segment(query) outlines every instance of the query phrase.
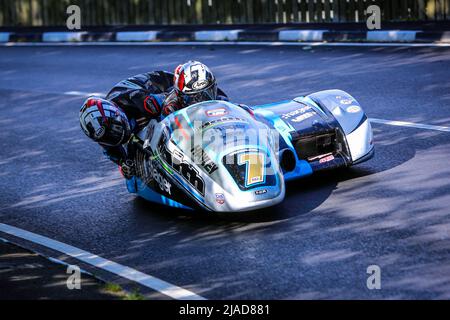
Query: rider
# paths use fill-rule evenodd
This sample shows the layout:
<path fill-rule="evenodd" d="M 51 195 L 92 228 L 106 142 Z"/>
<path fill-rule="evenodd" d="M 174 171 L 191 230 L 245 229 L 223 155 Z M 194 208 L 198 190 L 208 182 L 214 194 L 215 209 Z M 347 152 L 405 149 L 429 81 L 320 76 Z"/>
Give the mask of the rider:
<path fill-rule="evenodd" d="M 190 61 L 175 68 L 173 79 L 170 74 L 163 71 L 156 71 L 137 75 L 120 82 L 107 94 L 106 99 L 91 97 L 85 101 L 80 111 L 80 121 L 81 127 L 87 136 L 101 145 L 108 158 L 119 165 L 124 176 L 128 178 L 134 175 L 134 162 L 128 154 L 128 150 L 124 146 L 129 140 L 132 134 L 140 131 L 152 119 L 160 119 L 176 111 L 198 102 L 213 100 L 228 100 L 227 96 L 217 88 L 216 78 L 207 66 L 197 61 Z"/>

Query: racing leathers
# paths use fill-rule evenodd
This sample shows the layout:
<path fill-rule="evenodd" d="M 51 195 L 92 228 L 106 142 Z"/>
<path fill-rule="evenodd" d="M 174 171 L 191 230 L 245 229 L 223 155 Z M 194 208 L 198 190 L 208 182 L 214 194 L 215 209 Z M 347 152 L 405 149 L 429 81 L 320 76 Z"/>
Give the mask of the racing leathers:
<path fill-rule="evenodd" d="M 162 71 L 156 71 L 145 73 L 134 76 L 120 82 L 113 87 L 105 98 L 115 103 L 124 111 L 128 118 L 133 133 L 137 133 L 145 127 L 151 119 L 155 119 L 160 120 L 171 113 L 181 109 L 187 107 L 179 97 L 176 90 L 173 89 L 173 74 Z M 132 163 L 128 160 L 128 155 L 133 153 L 121 145 L 114 147 L 104 147 L 105 153 L 109 159 L 121 166 L 124 175 L 132 175 Z M 224 100 L 228 101 L 226 94 L 219 89 L 216 100 Z"/>

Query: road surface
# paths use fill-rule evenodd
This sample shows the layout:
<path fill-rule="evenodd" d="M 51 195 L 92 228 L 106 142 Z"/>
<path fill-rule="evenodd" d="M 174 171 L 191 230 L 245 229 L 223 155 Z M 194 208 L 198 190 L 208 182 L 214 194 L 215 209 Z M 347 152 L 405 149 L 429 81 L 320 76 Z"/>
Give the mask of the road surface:
<path fill-rule="evenodd" d="M 128 193 L 116 167 L 104 158 L 99 147 L 87 139 L 78 126 L 78 111 L 87 94 L 93 92 L 106 93 L 110 87 L 127 76 L 156 69 L 172 70 L 177 64 L 190 59 L 201 60 L 215 72 L 221 86 L 235 102 L 253 105 L 289 99 L 305 93 L 334 88 L 348 91 L 361 103 L 370 118 L 404 121 L 439 126 L 450 126 L 450 49 L 438 48 L 323 47 L 305 50 L 300 47 L 192 46 L 129 47 L 125 46 L 91 46 L 87 47 L 0 47 L 0 191 L 0 222 L 27 230 L 83 249 L 189 290 L 208 299 L 307 299 L 450 298 L 450 132 L 373 123 L 377 155 L 372 160 L 348 170 L 340 170 L 289 183 L 286 200 L 280 205 L 257 215 L 237 215 L 218 218 L 177 211 L 145 202 Z M 367 269 L 371 264 L 381 267 L 381 290 L 369 290 L 366 285 Z"/>

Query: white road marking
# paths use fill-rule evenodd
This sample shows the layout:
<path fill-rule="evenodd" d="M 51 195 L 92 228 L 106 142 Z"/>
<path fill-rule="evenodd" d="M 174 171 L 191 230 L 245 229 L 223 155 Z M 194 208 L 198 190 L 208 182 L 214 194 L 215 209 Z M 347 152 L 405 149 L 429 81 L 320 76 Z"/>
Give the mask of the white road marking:
<path fill-rule="evenodd" d="M 34 43 L 30 42 L 22 42 L 18 43 L 12 42 L 4 43 L 0 43 L 0 47 L 29 47 L 38 46 L 36 47 L 51 46 L 53 47 L 58 46 L 203 46 L 207 45 L 230 46 L 313 46 L 349 47 L 450 47 L 450 43 L 374 43 L 331 42 L 267 42 L 250 42 L 246 41 L 232 42 L 224 42 L 216 41 L 202 42 L 188 41 L 186 42 L 81 42 L 59 43 L 48 43 L 38 42 Z"/>
<path fill-rule="evenodd" d="M 91 93 L 78 91 L 66 91 L 68 92 L 63 92 L 64 95 L 77 96 L 86 96 L 84 97 L 94 96 L 103 97 L 107 95 L 105 93 L 101 93 L 95 92 Z"/>
<path fill-rule="evenodd" d="M 395 126 L 409 127 L 423 129 L 440 131 L 445 132 L 450 132 L 450 127 L 422 124 L 415 123 L 403 121 L 396 121 L 373 118 L 371 118 L 369 119 L 371 123 L 377 123 Z"/>
<path fill-rule="evenodd" d="M 445 132 L 450 132 L 450 127 L 424 124 L 415 123 L 411 122 L 403 121 L 388 120 L 375 118 L 370 118 L 370 123 L 376 123 L 389 125 L 415 128 Z M 61 93 L 64 95 L 77 96 L 87 97 L 92 96 L 104 97 L 107 95 L 104 93 L 100 93 L 96 92 L 92 93 L 77 91 L 69 91 Z"/>
<path fill-rule="evenodd" d="M 444 132 L 450 132 L 450 127 L 424 124 L 415 123 L 411 122 L 401 121 L 388 120 L 375 118 L 369 118 L 370 122 L 395 126 L 409 127 L 422 129 L 439 131 Z M 103 97 L 107 95 L 104 93 L 89 93 L 77 91 L 71 91 L 62 93 L 65 95 L 84 96 L 88 97 L 93 95 Z"/>
<path fill-rule="evenodd" d="M 61 260 L 55 258 L 49 257 L 45 257 L 49 260 L 54 263 L 62 265 L 67 267 L 71 265 Z M 80 268 L 80 272 L 84 274 L 86 274 L 92 277 L 96 277 L 91 273 L 90 273 L 85 270 Z"/>
<path fill-rule="evenodd" d="M 75 247 L 22 229 L 5 224 L 0 223 L 0 231 L 8 234 L 43 246 L 60 252 L 90 265 L 101 269 L 138 283 L 161 293 L 174 299 L 181 300 L 204 300 L 206 299 L 190 291 L 167 282 L 160 279 L 114 262 L 101 257 L 94 254 Z"/>

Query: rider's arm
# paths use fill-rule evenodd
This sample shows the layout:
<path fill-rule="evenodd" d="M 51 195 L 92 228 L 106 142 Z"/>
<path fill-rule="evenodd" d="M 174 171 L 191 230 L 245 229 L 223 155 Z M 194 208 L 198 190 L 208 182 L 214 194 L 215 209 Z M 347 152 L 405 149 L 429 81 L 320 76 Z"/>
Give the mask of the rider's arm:
<path fill-rule="evenodd" d="M 128 116 L 136 118 L 146 117 L 149 118 L 154 118 L 160 116 L 162 103 L 165 97 L 164 93 L 159 93 L 158 89 L 155 86 L 155 81 L 157 80 L 158 74 L 152 73 L 144 73 L 124 80 L 115 85 L 108 94 L 106 98 L 114 102 L 120 106 Z"/>
<path fill-rule="evenodd" d="M 159 116 L 161 112 L 161 108 L 165 95 L 163 94 L 153 94 L 144 89 L 135 89 L 133 90 L 128 90 L 115 95 L 111 100 L 119 105 L 124 111 L 128 115 L 135 117 L 143 117 L 154 118 Z"/>
<path fill-rule="evenodd" d="M 162 105 L 162 110 L 161 115 L 166 116 L 180 109 L 181 107 L 178 99 L 178 95 L 176 94 L 175 90 L 172 90 L 166 97 Z"/>

